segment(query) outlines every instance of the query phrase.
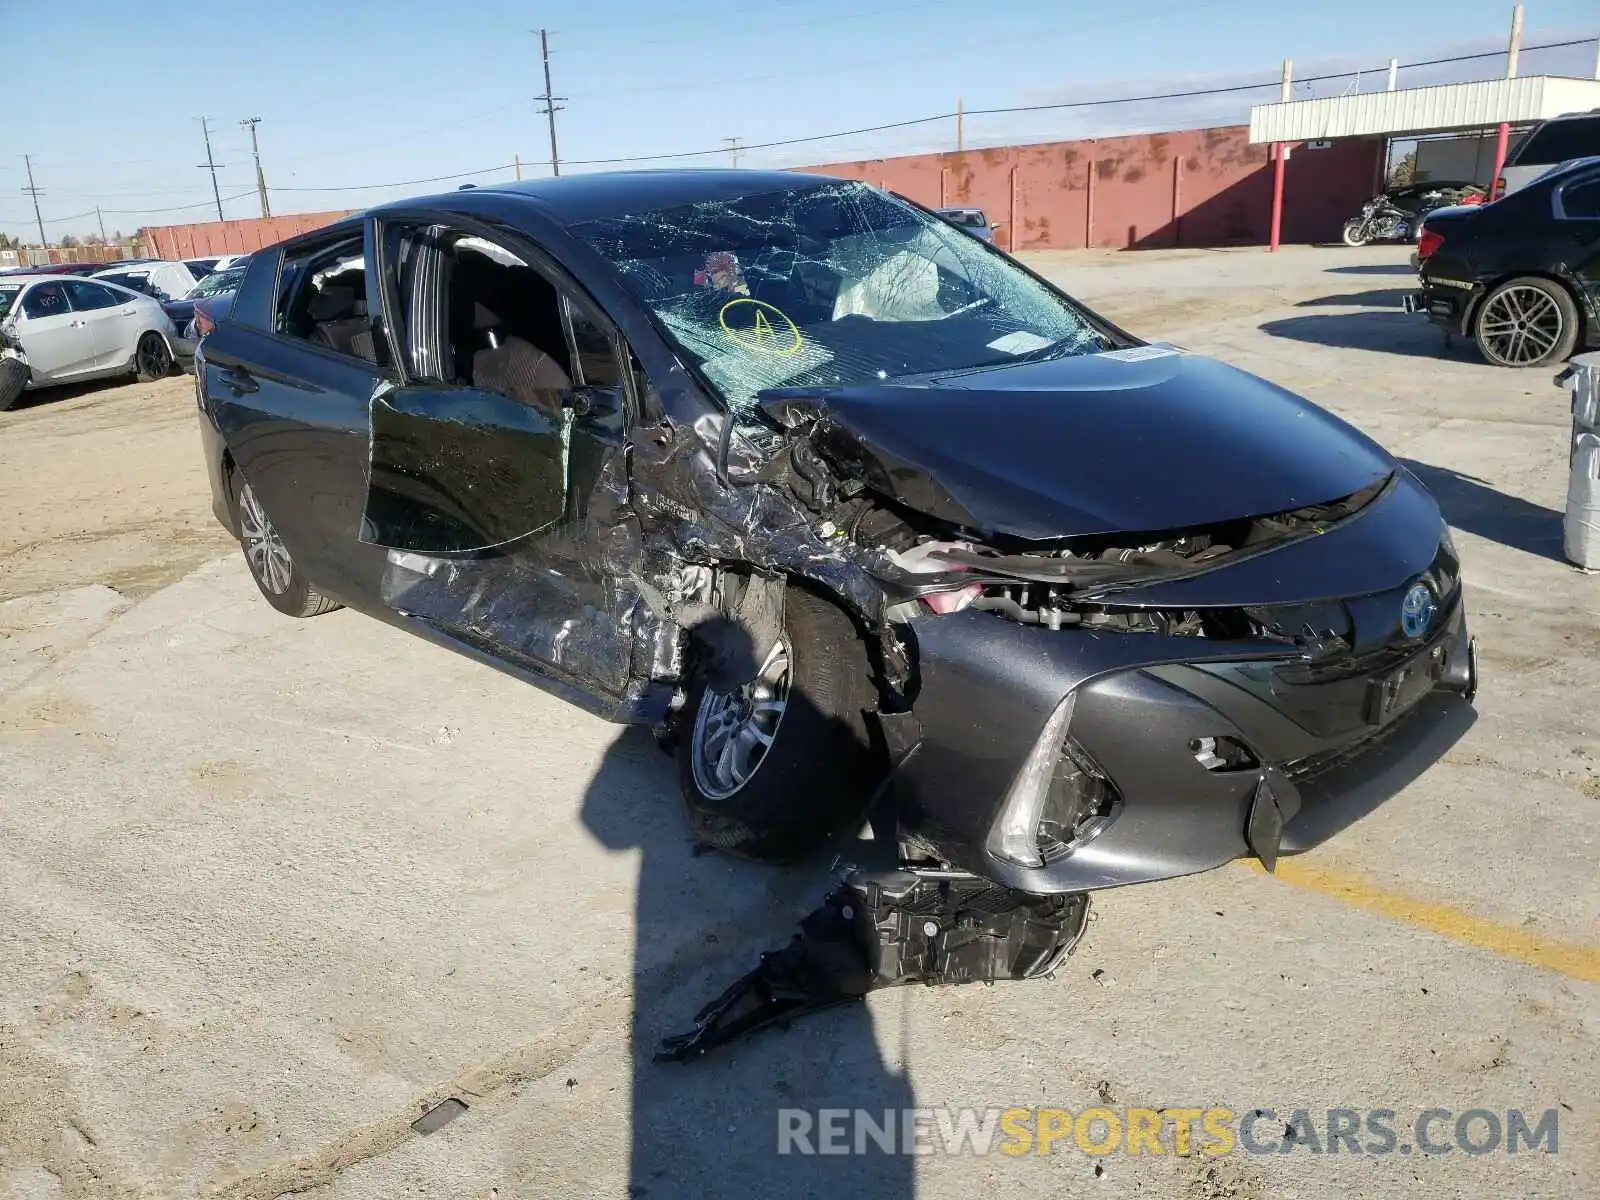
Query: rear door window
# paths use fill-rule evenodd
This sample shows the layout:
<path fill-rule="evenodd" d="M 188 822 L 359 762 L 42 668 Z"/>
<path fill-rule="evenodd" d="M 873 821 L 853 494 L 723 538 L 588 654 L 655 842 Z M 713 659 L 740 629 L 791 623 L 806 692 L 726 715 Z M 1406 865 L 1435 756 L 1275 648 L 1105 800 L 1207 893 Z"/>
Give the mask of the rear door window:
<path fill-rule="evenodd" d="M 1558 214 L 1566 219 L 1579 220 L 1600 220 L 1600 174 L 1569 183 L 1560 189 L 1558 197 Z"/>
<path fill-rule="evenodd" d="M 108 289 L 99 285 L 79 280 L 70 280 L 63 283 L 75 311 L 92 311 L 115 307 L 122 301 Z"/>
<path fill-rule="evenodd" d="M 365 250 L 362 230 L 357 227 L 286 250 L 281 268 L 273 319 L 273 330 L 281 336 L 303 341 L 340 355 L 372 363 L 378 362 L 368 309 Z"/>

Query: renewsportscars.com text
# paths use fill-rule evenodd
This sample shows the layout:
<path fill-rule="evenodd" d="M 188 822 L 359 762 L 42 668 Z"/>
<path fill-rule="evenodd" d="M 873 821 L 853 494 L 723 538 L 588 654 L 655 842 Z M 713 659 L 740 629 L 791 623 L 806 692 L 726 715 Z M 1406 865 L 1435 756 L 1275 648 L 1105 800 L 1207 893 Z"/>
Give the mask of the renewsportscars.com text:
<path fill-rule="evenodd" d="M 1075 1112 L 1062 1108 L 778 1109 L 777 1148 L 780 1154 L 829 1155 L 869 1154 L 1038 1155 L 1066 1152 L 1097 1156 L 1116 1155 L 1343 1154 L 1372 1156 L 1559 1152 L 1559 1110 L 1541 1111 L 1431 1108 L 1403 1117 L 1392 1109 L 1275 1109 L 1091 1107 Z"/>

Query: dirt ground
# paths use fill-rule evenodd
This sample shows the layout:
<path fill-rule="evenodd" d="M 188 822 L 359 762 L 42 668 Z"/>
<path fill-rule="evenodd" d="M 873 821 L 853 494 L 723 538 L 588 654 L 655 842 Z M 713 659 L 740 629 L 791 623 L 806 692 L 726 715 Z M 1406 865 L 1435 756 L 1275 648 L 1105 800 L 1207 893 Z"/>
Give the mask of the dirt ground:
<path fill-rule="evenodd" d="M 203 474 L 197 475 L 198 441 L 192 376 L 176 376 L 151 384 L 97 384 L 28 393 L 16 409 L 0 416 L 0 600 L 87 583 L 102 583 L 135 600 L 167 585 L 224 550 L 231 543 L 212 517 Z"/>
<path fill-rule="evenodd" d="M 214 519 L 199 454 L 191 378 L 40 393 L 0 419 L 0 1158 L 0 1198 L 365 1197 L 1150 1196 L 1182 1200 L 1600 1196 L 1600 582 L 1560 558 L 1568 412 L 1548 373 L 1496 371 L 1400 310 L 1405 250 L 1035 255 L 1036 266 L 1128 329 L 1231 361 L 1328 405 L 1407 460 L 1438 497 L 1460 543 L 1485 676 L 1474 726 L 1434 769 L 1326 846 L 1267 875 L 1244 866 L 1099 895 L 1088 936 L 1054 981 L 1008 987 L 887 992 L 686 1069 L 651 1065 L 649 1051 L 816 905 L 828 867 L 773 872 L 696 852 L 677 813 L 672 765 L 649 744 L 491 671 L 348 611 L 298 623 L 268 610 Z M 1087 1155 L 1068 1138 L 1051 1154 L 782 1156 L 776 1151 L 780 1109 L 1227 1107 L 1276 1139 L 1299 1111 L 1394 1109 L 1403 1150 L 1361 1154 L 1310 1151 Z M 1411 1120 L 1433 1109 L 1558 1114 L 1560 1144 L 1519 1152 L 1412 1154 Z M 435 1133 L 412 1124 L 448 1097 L 467 1107 Z"/>

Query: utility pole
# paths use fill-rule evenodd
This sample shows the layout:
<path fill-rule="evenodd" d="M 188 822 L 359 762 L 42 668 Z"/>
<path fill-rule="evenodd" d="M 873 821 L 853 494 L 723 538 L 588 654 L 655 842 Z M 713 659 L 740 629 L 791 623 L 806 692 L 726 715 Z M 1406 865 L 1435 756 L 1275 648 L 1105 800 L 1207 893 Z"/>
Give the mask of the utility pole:
<path fill-rule="evenodd" d="M 958 153 L 964 151 L 964 98 L 958 97 L 955 114 L 956 128 L 956 149 Z"/>
<path fill-rule="evenodd" d="M 738 167 L 739 149 L 739 137 L 727 137 L 722 140 L 729 144 L 732 167 L 736 169 Z"/>
<path fill-rule="evenodd" d="M 261 164 L 256 128 L 261 120 L 258 116 L 239 121 L 240 126 L 249 128 L 262 218 L 270 218 L 271 214 L 268 193 Z"/>
<path fill-rule="evenodd" d="M 97 221 L 103 245 L 107 242 L 103 219 L 103 215 L 100 206 L 97 206 L 96 211 Z"/>
<path fill-rule="evenodd" d="M 1391 58 L 1389 65 L 1387 90 L 1392 92 L 1396 90 L 1397 84 L 1397 75 L 1399 67 L 1399 62 L 1398 58 Z"/>
<path fill-rule="evenodd" d="M 520 154 L 514 154 L 514 167 L 515 179 L 519 181 L 522 179 L 521 168 Z"/>
<path fill-rule="evenodd" d="M 219 222 L 224 220 L 222 204 L 216 174 L 221 164 L 215 163 L 209 140 L 208 118 L 202 116 L 199 120 L 201 121 L 207 156 L 207 162 L 198 165 L 199 169 L 206 169 L 210 171 Z"/>
<path fill-rule="evenodd" d="M 22 190 L 32 198 L 34 207 L 41 248 L 48 245 L 42 221 L 38 200 L 41 190 L 35 186 L 31 168 L 31 157 L 25 154 L 24 158 L 27 169 L 28 185 Z"/>
<path fill-rule="evenodd" d="M 554 176 L 560 176 L 559 158 L 557 148 L 555 113 L 565 106 L 557 106 L 555 101 L 568 98 L 553 96 L 552 91 L 548 35 L 548 30 L 540 29 L 545 87 L 542 97 L 543 105 L 542 111 L 547 115 L 549 129 L 551 170 Z"/>
<path fill-rule="evenodd" d="M 1513 10 L 1510 38 L 1508 48 L 1507 79 L 1517 77 L 1518 62 L 1523 28 L 1524 8 L 1523 3 L 1517 3 Z"/>

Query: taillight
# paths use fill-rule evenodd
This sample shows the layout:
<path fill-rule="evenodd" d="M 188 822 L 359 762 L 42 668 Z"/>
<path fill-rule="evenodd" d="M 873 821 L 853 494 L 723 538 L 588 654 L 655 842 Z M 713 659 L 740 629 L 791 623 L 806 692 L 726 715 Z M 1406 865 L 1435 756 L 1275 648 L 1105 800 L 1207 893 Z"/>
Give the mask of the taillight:
<path fill-rule="evenodd" d="M 1493 200 L 1497 200 L 1501 198 L 1505 195 L 1507 187 L 1507 181 L 1503 176 L 1498 178 L 1494 182 L 1493 189 L 1491 194 Z"/>
<path fill-rule="evenodd" d="M 1443 235 L 1425 227 L 1419 240 L 1418 251 L 1419 260 L 1426 260 L 1444 244 L 1445 239 Z"/>

